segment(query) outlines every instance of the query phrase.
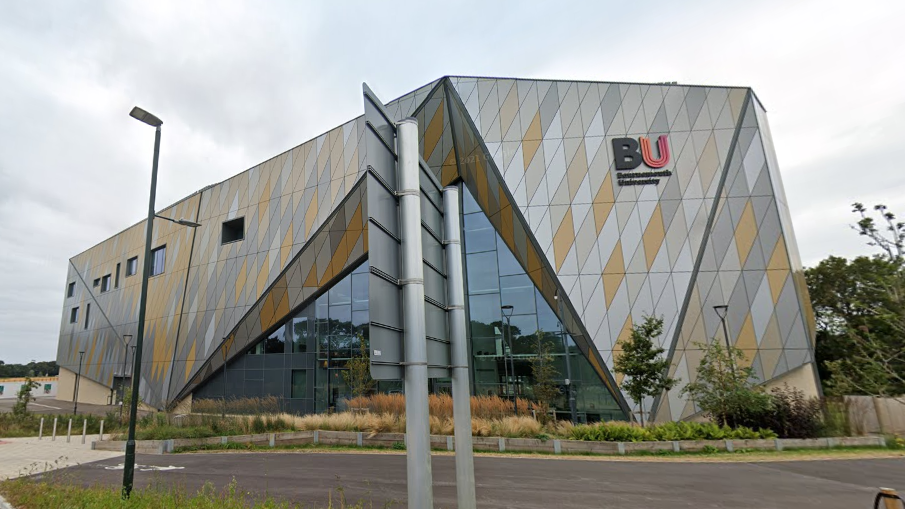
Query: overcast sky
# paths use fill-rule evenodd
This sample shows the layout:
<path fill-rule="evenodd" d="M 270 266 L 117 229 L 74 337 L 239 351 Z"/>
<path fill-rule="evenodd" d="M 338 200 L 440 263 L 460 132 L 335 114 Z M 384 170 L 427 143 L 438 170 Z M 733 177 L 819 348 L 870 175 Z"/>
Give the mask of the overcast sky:
<path fill-rule="evenodd" d="M 394 6 L 376 2 L 332 2 L 319 8 L 297 2 L 217 2 L 3 2 L 0 6 L 0 359 L 12 363 L 55 358 L 68 259 L 145 216 L 154 131 L 127 116 L 132 105 L 140 105 L 164 120 L 157 204 L 169 204 L 209 184 L 219 182 L 362 113 L 361 82 L 365 81 L 384 99 L 394 98 L 445 74 L 751 86 L 767 108 L 802 257 L 808 266 L 829 255 L 854 256 L 871 252 L 847 225 L 852 222 L 851 202 L 886 203 L 905 216 L 905 43 L 901 42 L 905 2 L 843 1 L 677 1 L 556 3 L 448 2 L 441 9 L 414 3 Z"/>

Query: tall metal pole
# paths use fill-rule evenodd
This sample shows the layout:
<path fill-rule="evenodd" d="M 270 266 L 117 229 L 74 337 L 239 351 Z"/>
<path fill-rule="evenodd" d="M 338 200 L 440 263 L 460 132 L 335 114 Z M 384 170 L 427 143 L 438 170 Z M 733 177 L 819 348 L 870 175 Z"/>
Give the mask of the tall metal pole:
<path fill-rule="evenodd" d="M 471 395 L 469 384 L 469 358 L 466 334 L 466 323 L 464 307 L 464 282 L 460 233 L 459 195 L 457 187 L 451 186 L 444 189 L 443 194 L 445 245 L 447 268 L 448 318 L 452 370 L 452 389 L 454 418 L 457 507 L 461 509 L 476 509 L 476 503 L 472 435 L 472 424 L 470 403 Z"/>
<path fill-rule="evenodd" d="M 566 332 L 563 326 L 562 319 L 560 317 L 557 324 L 560 330 L 561 338 L 565 353 L 565 361 L 566 369 L 568 398 L 571 422 L 576 423 L 577 419 L 576 402 L 573 387 L 573 381 L 571 367 L 571 355 L 566 336 Z M 563 306 L 558 294 L 554 297 L 557 302 L 560 316 L 564 318 Z"/>
<path fill-rule="evenodd" d="M 517 379 L 515 375 L 514 364 L 514 353 L 512 343 L 511 323 L 510 316 L 505 316 L 507 324 L 507 341 L 509 353 L 510 368 L 510 372 L 512 379 L 512 393 L 514 412 L 517 417 L 519 414 L 518 406 L 517 383 Z"/>
<path fill-rule="evenodd" d="M 226 408 L 228 387 L 227 368 L 227 351 L 224 349 L 222 353 L 224 364 L 223 369 L 224 379 L 223 400 L 223 404 L 222 413 L 221 417 L 225 419 L 225 412 Z M 226 338 L 223 339 L 226 340 Z"/>
<path fill-rule="evenodd" d="M 74 403 L 73 414 L 77 414 L 78 393 L 80 381 L 80 375 L 82 363 L 83 356 L 85 352 L 80 350 L 79 355 L 79 365 L 77 375 L 75 380 L 74 389 L 73 401 Z"/>
<path fill-rule="evenodd" d="M 146 235 L 141 284 L 138 321 L 135 348 L 133 358 L 132 385 L 128 434 L 125 451 L 122 497 L 126 500 L 130 495 L 133 487 L 135 460 L 135 430 L 136 426 L 141 364 L 145 324 L 147 294 L 151 261 L 151 248 L 153 237 L 153 225 L 155 214 L 155 203 L 157 179 L 159 151 L 161 135 L 161 128 L 158 124 L 155 131 L 155 142 L 152 169 L 148 215 L 146 223 Z"/>
<path fill-rule="evenodd" d="M 424 315 L 424 299 L 419 171 L 419 140 L 417 120 L 413 118 L 406 118 L 397 123 L 398 189 L 400 212 L 402 267 L 400 282 L 403 289 L 403 308 L 405 371 L 404 381 L 406 408 L 408 507 L 423 509 L 433 509 L 431 457 L 429 432 L 427 348 Z"/>
<path fill-rule="evenodd" d="M 724 339 L 727 350 L 727 355 L 729 359 L 731 373 L 735 376 L 735 361 L 732 354 L 726 319 L 728 311 L 728 305 L 718 305 L 713 307 L 714 311 L 716 312 L 721 321 L 722 327 L 724 334 Z"/>

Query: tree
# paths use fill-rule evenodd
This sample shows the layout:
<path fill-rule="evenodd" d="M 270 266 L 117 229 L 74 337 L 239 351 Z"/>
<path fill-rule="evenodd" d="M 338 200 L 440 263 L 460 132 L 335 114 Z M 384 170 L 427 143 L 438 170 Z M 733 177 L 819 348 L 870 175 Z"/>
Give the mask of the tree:
<path fill-rule="evenodd" d="M 668 376 L 669 360 L 663 357 L 664 349 L 656 346 L 653 340 L 661 335 L 663 331 L 663 319 L 650 316 L 645 316 L 643 323 L 634 325 L 630 337 L 622 345 L 622 353 L 615 361 L 614 366 L 616 372 L 626 376 L 620 387 L 638 404 L 642 427 L 644 423 L 643 399 L 647 396 L 655 396 L 666 390 L 671 389 L 679 381 Z"/>
<path fill-rule="evenodd" d="M 556 380 L 560 374 L 554 365 L 550 342 L 545 339 L 543 330 L 537 330 L 537 352 L 531 362 L 531 367 L 533 379 L 533 392 L 540 414 L 541 422 L 546 423 L 549 416 L 549 410 L 553 401 L 561 394 Z"/>
<path fill-rule="evenodd" d="M 35 399 L 30 392 L 41 385 L 34 381 L 30 377 L 26 377 L 25 381 L 20 387 L 17 393 L 16 400 L 13 409 L 13 415 L 17 417 L 24 417 L 28 415 L 27 407 L 29 402 Z"/>
<path fill-rule="evenodd" d="M 682 389 L 681 394 L 689 394 L 703 412 L 721 425 L 759 427 L 771 409 L 771 397 L 756 385 L 758 381 L 753 368 L 744 366 L 745 355 L 741 350 L 735 347 L 724 348 L 719 341 L 714 340 L 707 344 L 694 343 L 705 352 L 697 371 L 697 378 Z"/>
<path fill-rule="evenodd" d="M 856 394 L 891 397 L 905 394 L 905 354 L 905 239 L 905 223 L 897 222 L 895 215 L 882 204 L 874 206 L 885 226 L 880 228 L 862 204 L 854 203 L 853 210 L 861 218 L 851 227 L 869 239 L 867 245 L 879 248 L 880 253 L 871 257 L 861 256 L 850 261 L 832 256 L 806 271 L 806 277 L 817 321 L 817 342 L 816 355 L 820 374 L 828 393 L 837 395 Z"/>
<path fill-rule="evenodd" d="M 867 215 L 867 209 L 860 203 L 856 202 L 852 205 L 853 211 L 858 213 L 861 218 L 853 227 L 860 235 L 868 237 L 868 245 L 878 247 L 885 252 L 886 256 L 891 259 L 900 259 L 905 258 L 905 222 L 897 221 L 894 213 L 890 212 L 884 204 L 876 204 L 873 209 L 879 213 L 882 221 L 886 223 L 885 232 L 881 232 L 873 218 Z"/>
<path fill-rule="evenodd" d="M 357 336 L 357 341 L 359 345 L 359 354 L 351 358 L 347 364 L 348 369 L 342 372 L 343 379 L 349 387 L 353 397 L 362 397 L 367 395 L 376 387 L 376 381 L 371 377 L 370 370 L 370 363 L 368 346 L 360 333 Z"/>

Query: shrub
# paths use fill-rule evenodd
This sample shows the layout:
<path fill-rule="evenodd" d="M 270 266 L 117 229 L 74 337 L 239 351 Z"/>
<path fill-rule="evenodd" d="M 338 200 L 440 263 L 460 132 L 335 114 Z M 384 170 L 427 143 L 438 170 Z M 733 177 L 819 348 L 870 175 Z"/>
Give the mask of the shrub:
<path fill-rule="evenodd" d="M 818 436 L 823 427 L 821 403 L 817 398 L 806 398 L 802 390 L 785 385 L 771 390 L 771 406 L 765 426 L 773 430 L 782 438 L 812 438 Z"/>
<path fill-rule="evenodd" d="M 731 428 L 725 425 L 721 426 L 714 423 L 680 422 L 671 422 L 645 427 L 641 427 L 630 423 L 609 422 L 605 423 L 574 425 L 567 436 L 574 440 L 630 442 L 649 441 L 710 440 L 743 439 L 769 439 L 776 438 L 776 434 L 769 430 L 762 429 L 756 430 L 746 427 Z"/>

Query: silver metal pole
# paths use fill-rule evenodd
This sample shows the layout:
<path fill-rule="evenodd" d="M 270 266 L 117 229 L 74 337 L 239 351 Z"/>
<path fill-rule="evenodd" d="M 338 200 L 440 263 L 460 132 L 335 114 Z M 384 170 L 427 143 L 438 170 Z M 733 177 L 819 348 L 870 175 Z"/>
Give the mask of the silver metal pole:
<path fill-rule="evenodd" d="M 83 419 L 83 432 L 81 442 L 83 444 L 85 444 L 87 431 L 87 419 Z"/>
<path fill-rule="evenodd" d="M 451 348 L 453 409 L 454 414 L 457 502 L 458 509 L 476 509 L 476 501 L 472 436 L 472 423 L 470 407 L 471 393 L 469 385 L 469 359 L 466 335 L 466 324 L 464 308 L 464 282 L 460 236 L 459 194 L 457 187 L 452 186 L 443 189 L 445 245 L 447 269 L 448 320 Z"/>
<path fill-rule="evenodd" d="M 400 208 L 402 267 L 400 283 L 403 289 L 404 342 L 405 360 L 405 378 L 404 383 L 406 408 L 408 507 L 423 509 L 433 508 L 428 399 L 428 375 L 424 312 L 423 261 L 422 257 L 418 134 L 417 119 L 407 118 L 397 123 L 398 189 Z"/>
<path fill-rule="evenodd" d="M 70 418 L 68 423 L 67 436 L 67 443 L 69 443 L 71 439 L 72 419 Z"/>
<path fill-rule="evenodd" d="M 99 430 L 99 440 L 102 441 L 103 441 L 103 437 L 104 433 L 103 434 L 104 428 L 104 420 L 102 420 L 100 421 Z"/>
<path fill-rule="evenodd" d="M 38 438 L 39 440 L 42 439 L 43 433 L 44 418 L 42 417 L 40 420 L 39 430 L 39 434 Z"/>
<path fill-rule="evenodd" d="M 52 437 L 52 441 L 55 441 L 56 435 L 57 426 L 58 418 L 55 417 L 54 419 Z"/>

